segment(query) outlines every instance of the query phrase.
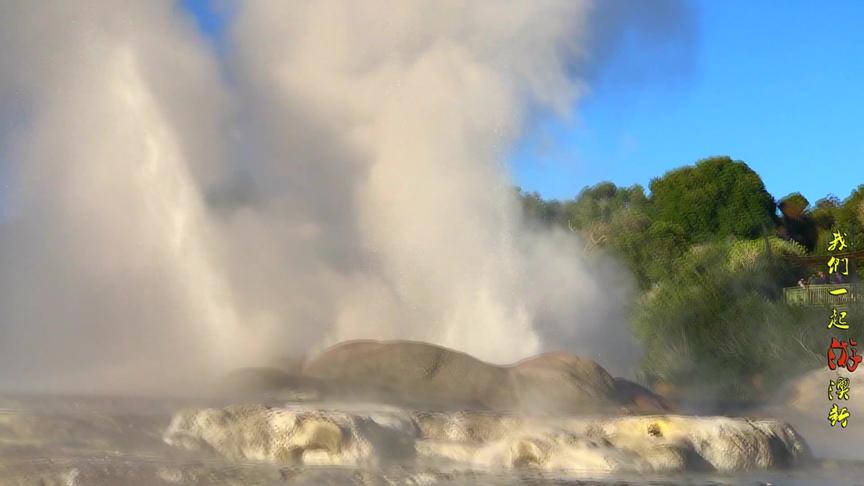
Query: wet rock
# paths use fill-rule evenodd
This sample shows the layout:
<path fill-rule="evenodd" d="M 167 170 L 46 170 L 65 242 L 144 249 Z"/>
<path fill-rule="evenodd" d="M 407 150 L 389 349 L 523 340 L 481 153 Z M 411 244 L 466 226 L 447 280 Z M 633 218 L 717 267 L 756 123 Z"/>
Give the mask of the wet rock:
<path fill-rule="evenodd" d="M 790 467 L 799 465 L 811 459 L 810 450 L 803 438 L 788 424 L 774 420 L 752 420 L 741 418 L 670 416 L 626 417 L 607 421 L 602 424 L 606 437 L 614 446 L 631 450 L 648 459 L 654 470 L 675 470 L 683 457 L 685 469 L 692 470 L 743 471 Z M 671 455 L 657 454 L 658 449 L 671 448 L 677 452 Z"/>
<path fill-rule="evenodd" d="M 190 450 L 212 450 L 226 458 L 237 461 L 250 460 L 286 464 L 319 465 L 377 465 L 411 452 L 399 449 L 407 437 L 367 417 L 358 417 L 338 412 L 293 411 L 256 405 L 240 405 L 219 409 L 186 410 L 175 415 L 164 436 L 165 443 Z"/>
<path fill-rule="evenodd" d="M 306 410 L 272 409 L 264 407 L 245 406 L 222 409 L 188 410 L 177 415 L 165 435 L 167 443 L 186 448 L 209 448 L 232 460 L 256 460 L 283 463 L 329 465 L 365 465 L 393 461 L 408 465 L 448 462 L 459 467 L 610 472 L 746 471 L 793 467 L 809 460 L 810 452 L 804 440 L 787 424 L 772 420 L 754 420 L 719 417 L 692 417 L 671 415 L 605 418 L 562 418 L 469 412 L 451 413 L 389 412 L 397 417 L 385 420 L 368 415 Z"/>

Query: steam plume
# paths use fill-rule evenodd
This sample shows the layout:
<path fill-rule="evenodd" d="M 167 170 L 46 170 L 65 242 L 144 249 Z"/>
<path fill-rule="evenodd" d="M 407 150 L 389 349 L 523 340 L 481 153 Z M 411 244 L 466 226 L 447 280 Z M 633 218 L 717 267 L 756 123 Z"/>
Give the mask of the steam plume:
<path fill-rule="evenodd" d="M 210 145 L 218 132 L 225 100 L 213 61 L 199 47 L 192 24 L 180 21 L 167 3 L 131 2 L 122 10 L 105 1 L 53 4 L 3 3 L 2 94 L 21 106 L 8 140 L 13 182 L 12 221 L 4 226 L 2 253 L 0 366 L 4 381 L 21 386 L 96 386 L 125 384 L 130 388 L 149 388 L 176 369 L 198 372 L 197 366 L 231 358 L 229 342 L 238 323 L 226 277 L 217 264 L 212 231 L 200 187 L 219 175 L 220 155 Z"/>
<path fill-rule="evenodd" d="M 153 388 L 292 353 L 302 353 L 349 338 L 415 338 L 447 345 L 495 362 L 512 361 L 546 349 L 567 349 L 594 357 L 617 372 L 628 364 L 606 360 L 601 353 L 631 346 L 621 311 L 628 283 L 610 261 L 579 259 L 572 234 L 526 231 L 503 160 L 529 112 L 542 108 L 566 114 L 585 89 L 572 71 L 584 58 L 590 3 L 573 1 L 497 2 L 332 1 L 244 3 L 236 16 L 224 60 L 212 54 L 189 20 L 169 3 L 86 1 L 74 4 L 4 3 L 0 9 L 0 101 L 5 159 L 10 180 L 9 215 L 0 237 L 0 386 Z"/>

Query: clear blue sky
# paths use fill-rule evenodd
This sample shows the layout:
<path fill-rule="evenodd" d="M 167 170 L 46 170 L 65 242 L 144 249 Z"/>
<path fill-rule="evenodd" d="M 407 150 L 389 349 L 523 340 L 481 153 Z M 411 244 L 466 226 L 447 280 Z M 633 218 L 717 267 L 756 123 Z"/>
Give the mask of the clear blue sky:
<path fill-rule="evenodd" d="M 580 102 L 575 121 L 566 122 L 551 118 L 538 118 L 516 147 L 511 163 L 517 184 L 528 190 L 536 190 L 546 197 L 565 198 L 574 196 L 584 186 L 607 180 L 623 186 L 638 183 L 647 187 L 651 178 L 710 155 L 728 155 L 746 162 L 761 175 L 770 193 L 778 198 L 798 190 L 813 202 L 830 193 L 845 199 L 853 188 L 864 183 L 864 41 L 864 0 L 831 1 L 705 0 L 696 2 L 698 15 L 690 68 L 633 78 L 633 72 L 651 70 L 656 49 L 648 50 L 632 43 L 618 52 L 591 86 L 591 93 Z M 218 42 L 226 20 L 208 7 L 212 0 L 182 0 L 183 7 L 195 15 L 201 27 Z M 656 72 L 668 67 L 658 61 Z"/>
<path fill-rule="evenodd" d="M 627 83 L 616 73 L 652 54 L 633 47 L 620 52 L 581 104 L 575 124 L 543 120 L 526 135 L 513 159 L 516 179 L 525 189 L 538 191 L 546 197 L 570 198 L 583 187 L 606 179 L 621 185 L 641 184 L 647 187 L 651 178 L 710 155 L 727 155 L 746 162 L 762 177 L 769 192 L 777 198 L 798 190 L 813 202 L 831 192 L 843 199 L 864 180 L 864 1 L 830 1 L 707 0 L 698 2 L 698 33 L 692 71 L 665 80 L 656 77 L 646 84 Z"/>

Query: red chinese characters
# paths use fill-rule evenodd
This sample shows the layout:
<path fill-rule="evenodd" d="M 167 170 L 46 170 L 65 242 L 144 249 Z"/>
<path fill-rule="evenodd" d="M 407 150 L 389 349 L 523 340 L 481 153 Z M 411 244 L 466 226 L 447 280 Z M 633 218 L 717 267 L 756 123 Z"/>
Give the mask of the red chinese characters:
<path fill-rule="evenodd" d="M 840 341 L 836 338 L 832 338 L 831 344 L 827 351 L 828 365 L 831 370 L 836 370 L 838 367 L 845 368 L 850 372 L 854 372 L 862 360 L 862 357 L 857 354 L 855 347 L 858 343 L 853 339 L 849 339 L 844 341 Z M 835 349 L 840 351 L 839 358 L 835 353 Z"/>

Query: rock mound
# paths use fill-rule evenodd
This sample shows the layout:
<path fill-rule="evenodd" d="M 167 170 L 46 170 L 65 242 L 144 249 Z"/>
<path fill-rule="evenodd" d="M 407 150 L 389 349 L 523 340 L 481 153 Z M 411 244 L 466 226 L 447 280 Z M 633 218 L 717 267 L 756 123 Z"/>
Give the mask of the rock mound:
<path fill-rule="evenodd" d="M 648 390 L 625 380 L 616 380 L 594 361 L 567 353 L 549 353 L 530 358 L 510 366 L 499 366 L 484 362 L 463 353 L 427 343 L 404 341 L 354 341 L 333 346 L 307 362 L 302 369 L 302 378 L 309 380 L 318 380 L 320 386 L 338 394 L 340 390 L 382 401 L 425 407 L 474 408 L 503 411 L 570 413 L 633 411 L 640 412 L 654 412 L 670 410 L 669 404 Z"/>
<path fill-rule="evenodd" d="M 324 381 L 349 384 L 353 387 L 377 391 L 383 395 L 416 404 L 453 404 L 495 408 L 512 404 L 513 399 L 509 384 L 509 375 L 506 369 L 485 363 L 468 355 L 441 347 L 417 342 L 395 342 L 355 341 L 337 345 L 326 350 L 306 363 L 302 370 L 302 375 Z"/>

